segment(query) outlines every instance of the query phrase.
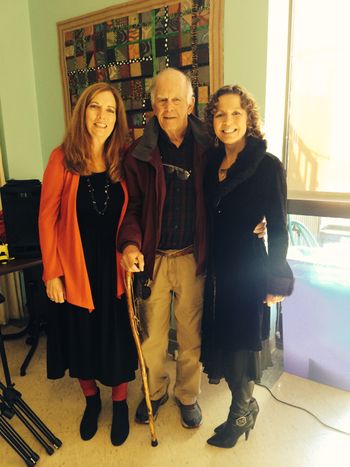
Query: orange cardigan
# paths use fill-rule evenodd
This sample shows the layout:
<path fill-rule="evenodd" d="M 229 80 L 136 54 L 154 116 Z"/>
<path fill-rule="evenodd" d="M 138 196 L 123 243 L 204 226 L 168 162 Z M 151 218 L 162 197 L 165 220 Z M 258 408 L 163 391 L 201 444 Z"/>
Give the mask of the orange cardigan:
<path fill-rule="evenodd" d="M 86 308 L 90 311 L 94 310 L 94 305 L 87 271 L 76 212 L 76 199 L 80 176 L 69 172 L 64 166 L 64 154 L 60 148 L 56 148 L 51 154 L 48 164 L 43 177 L 39 216 L 39 229 L 40 241 L 44 270 L 43 279 L 45 283 L 49 280 L 58 277 L 63 277 L 65 285 L 67 302 L 80 307 Z M 125 290 L 122 269 L 120 264 L 121 253 L 116 250 L 117 282 L 117 294 L 119 299 Z M 128 196 L 125 181 L 120 181 L 124 192 L 124 202 L 118 224 L 117 235 L 118 236 L 120 226 L 125 214 L 128 202 Z"/>

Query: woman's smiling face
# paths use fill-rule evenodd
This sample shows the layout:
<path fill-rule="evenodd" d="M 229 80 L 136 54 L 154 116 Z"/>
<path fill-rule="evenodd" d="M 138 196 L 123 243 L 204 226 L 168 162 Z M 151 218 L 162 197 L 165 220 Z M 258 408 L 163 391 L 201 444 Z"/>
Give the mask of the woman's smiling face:
<path fill-rule="evenodd" d="M 219 97 L 213 120 L 213 126 L 215 134 L 220 141 L 226 146 L 236 145 L 236 144 L 244 141 L 247 130 L 247 113 L 241 106 L 241 100 L 239 95 L 235 94 L 225 94 Z"/>

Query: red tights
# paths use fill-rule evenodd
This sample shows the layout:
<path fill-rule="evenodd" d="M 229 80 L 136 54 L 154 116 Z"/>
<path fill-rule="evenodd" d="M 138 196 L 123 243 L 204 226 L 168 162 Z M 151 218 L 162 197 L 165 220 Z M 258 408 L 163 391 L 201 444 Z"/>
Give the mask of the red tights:
<path fill-rule="evenodd" d="M 118 385 L 113 387 L 112 388 L 112 401 L 122 401 L 127 399 L 127 393 L 128 383 L 122 383 Z M 95 380 L 86 380 L 78 379 L 83 392 L 86 397 L 95 395 L 97 392 L 97 385 Z"/>

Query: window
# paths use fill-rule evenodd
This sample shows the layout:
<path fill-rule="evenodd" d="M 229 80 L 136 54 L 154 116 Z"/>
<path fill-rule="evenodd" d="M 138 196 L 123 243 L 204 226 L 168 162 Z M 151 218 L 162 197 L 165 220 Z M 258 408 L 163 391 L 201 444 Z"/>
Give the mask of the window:
<path fill-rule="evenodd" d="M 350 151 L 348 140 L 349 126 L 350 98 L 349 86 L 350 80 L 350 56 L 349 52 L 350 30 L 348 23 L 350 15 L 350 4 L 345 0 L 335 0 L 330 4 L 324 0 L 293 0 L 293 15 L 291 31 L 291 42 L 289 80 L 289 106 L 287 128 L 287 166 L 289 198 L 293 200 L 306 200 L 326 202 L 334 201 L 350 203 Z M 350 218 L 350 204 L 346 208 Z"/>

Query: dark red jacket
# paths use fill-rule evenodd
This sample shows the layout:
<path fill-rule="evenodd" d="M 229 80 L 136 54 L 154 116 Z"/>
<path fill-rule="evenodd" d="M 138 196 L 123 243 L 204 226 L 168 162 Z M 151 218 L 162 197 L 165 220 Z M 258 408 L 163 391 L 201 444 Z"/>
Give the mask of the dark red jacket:
<path fill-rule="evenodd" d="M 129 196 L 129 204 L 118 236 L 118 248 L 121 252 L 129 243 L 137 246 L 145 257 L 145 270 L 152 279 L 156 250 L 160 241 L 163 208 L 166 195 L 166 185 L 164 172 L 158 147 L 158 140 L 159 126 L 154 116 L 145 128 L 144 134 L 129 149 L 125 161 L 125 173 Z M 205 269 L 205 264 L 207 241 L 206 219 L 203 188 L 203 182 L 206 159 L 204 153 L 208 146 L 208 139 L 204 124 L 198 119 L 191 115 L 189 119 L 193 135 L 194 145 L 193 168 L 196 198 L 195 209 L 195 227 L 194 252 L 197 263 L 197 274 L 203 273 Z"/>

